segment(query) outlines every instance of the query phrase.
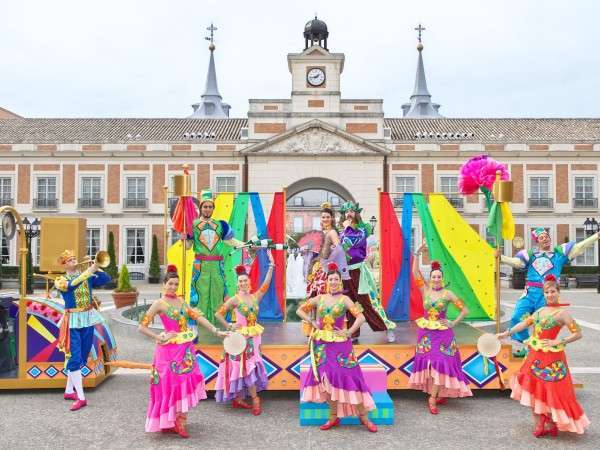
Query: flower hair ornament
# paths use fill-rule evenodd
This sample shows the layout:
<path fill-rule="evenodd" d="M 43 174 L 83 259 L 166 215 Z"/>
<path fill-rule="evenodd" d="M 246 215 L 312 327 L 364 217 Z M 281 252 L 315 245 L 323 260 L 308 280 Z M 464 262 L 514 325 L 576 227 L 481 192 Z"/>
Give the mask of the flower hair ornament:
<path fill-rule="evenodd" d="M 553 282 L 556 283 L 557 281 L 557 277 L 553 274 L 549 274 L 545 276 L 544 281 L 545 283 L 549 282 Z"/>
<path fill-rule="evenodd" d="M 178 271 L 176 266 L 172 264 L 170 264 L 167 266 L 166 273 L 169 273 L 178 274 Z"/>
<path fill-rule="evenodd" d="M 329 262 L 327 265 L 327 273 L 338 272 L 339 272 L 339 268 L 337 264 L 334 262 Z"/>
<path fill-rule="evenodd" d="M 237 276 L 240 277 L 238 276 L 248 275 L 248 273 L 245 266 L 240 264 L 235 267 L 235 271 Z"/>
<path fill-rule="evenodd" d="M 436 260 L 435 260 L 431 262 L 431 271 L 437 270 L 443 273 L 440 262 Z"/>

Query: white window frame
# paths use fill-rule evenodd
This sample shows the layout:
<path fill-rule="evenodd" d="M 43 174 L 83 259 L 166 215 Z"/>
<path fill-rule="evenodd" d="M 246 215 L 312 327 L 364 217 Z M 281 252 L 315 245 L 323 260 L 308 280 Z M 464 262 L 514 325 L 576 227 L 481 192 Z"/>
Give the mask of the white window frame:
<path fill-rule="evenodd" d="M 100 194 L 99 198 L 103 200 L 105 192 L 104 187 L 104 176 L 98 173 L 83 173 L 79 172 L 78 194 L 78 198 L 83 198 L 83 178 L 98 178 L 100 181 L 100 190 L 99 194 Z"/>
<path fill-rule="evenodd" d="M 13 241 L 17 242 L 16 241 L 16 239 L 9 240 L 2 237 L 2 239 L 6 241 L 7 245 L 8 253 L 8 261 L 6 262 L 2 262 L 3 265 L 13 265 Z M 1 253 L 1 249 L 0 252 L 0 257 L 2 256 Z M 0 242 L 0 247 L 1 245 L 1 240 Z"/>
<path fill-rule="evenodd" d="M 122 227 L 123 231 L 121 236 L 123 245 L 121 251 L 122 259 L 128 268 L 144 268 L 148 266 L 150 257 L 149 252 L 149 231 L 147 226 L 126 225 Z M 134 229 L 144 229 L 144 263 L 131 263 L 128 261 L 127 248 L 127 231 Z"/>
<path fill-rule="evenodd" d="M 312 219 L 312 223 L 311 225 L 313 230 L 320 230 L 321 228 L 320 220 L 321 220 L 320 216 L 313 216 Z"/>
<path fill-rule="evenodd" d="M 39 199 L 38 194 L 38 180 L 42 178 L 55 178 L 56 182 L 56 196 L 57 208 L 60 208 L 60 200 L 62 197 L 62 192 L 61 190 L 62 186 L 60 174 L 59 172 L 42 172 L 35 174 L 33 178 L 34 180 L 31 187 L 31 191 L 32 207 L 36 207 L 32 199 Z"/>
<path fill-rule="evenodd" d="M 15 178 L 14 174 L 4 174 L 0 173 L 0 178 L 3 178 L 10 179 L 10 184 L 11 194 L 9 198 L 12 199 L 12 203 L 13 207 L 15 205 L 17 200 L 16 198 L 16 194 L 15 190 L 16 186 L 15 182 Z M 0 192 L 0 196 L 1 198 L 1 194 Z"/>
<path fill-rule="evenodd" d="M 597 248 L 597 244 L 595 244 L 585 249 L 583 254 L 579 256 L 572 260 L 572 264 L 578 266 L 597 266 L 598 262 Z M 586 238 L 585 231 L 583 225 L 573 225 L 573 237 L 574 235 L 577 242 Z M 577 240 L 577 233 L 578 229 L 582 231 L 584 236 L 581 239 Z M 582 257 L 588 259 L 586 258 L 591 258 L 591 262 L 584 261 L 582 264 L 581 259 Z"/>
<path fill-rule="evenodd" d="M 552 199 L 553 209 L 556 202 L 554 186 L 554 179 L 551 173 L 538 172 L 540 173 L 534 172 L 536 173 L 529 173 L 527 176 L 527 201 L 529 205 L 529 199 L 534 198 L 532 195 L 532 187 L 531 180 L 534 178 L 548 178 L 548 197 L 546 198 Z M 535 197 L 538 198 L 543 198 L 541 197 Z"/>
<path fill-rule="evenodd" d="M 304 218 L 301 216 L 294 216 L 292 220 L 292 224 L 294 233 L 299 233 L 304 232 Z M 300 222 L 300 229 L 298 229 L 297 224 L 299 220 Z"/>
<path fill-rule="evenodd" d="M 144 197 L 141 198 L 149 199 L 149 178 L 147 174 L 139 174 L 129 173 L 124 176 L 124 181 L 123 198 L 130 198 L 128 195 L 128 190 L 129 180 L 134 178 L 139 179 L 144 179 L 145 188 L 144 193 Z M 136 196 L 135 198 L 140 198 Z"/>
<path fill-rule="evenodd" d="M 87 232 L 90 230 L 98 230 L 98 250 L 102 250 L 104 248 L 103 243 L 103 230 L 101 226 L 88 226 L 86 229 L 86 252 L 89 252 L 89 246 Z M 87 255 L 94 259 L 95 253 L 95 252 L 92 254 Z"/>
<path fill-rule="evenodd" d="M 236 193 L 240 191 L 239 184 L 239 175 L 236 173 L 219 173 L 218 175 L 214 175 L 213 178 L 213 190 L 215 194 L 227 192 L 232 192 Z M 220 178 L 234 178 L 234 191 L 219 191 L 218 188 L 218 179 Z"/>

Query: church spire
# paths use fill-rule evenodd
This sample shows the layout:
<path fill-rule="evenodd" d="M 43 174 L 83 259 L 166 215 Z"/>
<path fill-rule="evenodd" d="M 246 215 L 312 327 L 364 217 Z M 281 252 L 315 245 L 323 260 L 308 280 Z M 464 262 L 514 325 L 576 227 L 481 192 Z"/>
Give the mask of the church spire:
<path fill-rule="evenodd" d="M 418 59 L 417 68 L 413 93 L 410 98 L 409 103 L 402 105 L 403 113 L 403 117 L 410 118 L 431 118 L 442 117 L 438 112 L 440 105 L 431 102 L 431 95 L 428 91 L 422 54 L 423 49 L 422 38 L 422 32 L 426 29 L 420 25 L 414 30 L 418 31 L 418 43 L 417 47 L 418 53 Z"/>
<path fill-rule="evenodd" d="M 229 117 L 229 113 L 230 105 L 222 102 L 222 98 L 218 90 L 214 54 L 215 47 L 214 40 L 214 33 L 217 29 L 212 23 L 207 29 L 211 35 L 204 38 L 210 42 L 209 47 L 210 54 L 208 70 L 206 81 L 205 91 L 201 98 L 200 102 L 192 105 L 194 111 L 190 118 L 220 118 Z"/>

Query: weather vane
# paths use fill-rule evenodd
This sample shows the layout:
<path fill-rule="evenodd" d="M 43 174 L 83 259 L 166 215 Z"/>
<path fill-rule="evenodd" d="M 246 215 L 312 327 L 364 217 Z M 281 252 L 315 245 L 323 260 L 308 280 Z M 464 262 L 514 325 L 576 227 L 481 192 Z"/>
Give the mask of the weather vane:
<path fill-rule="evenodd" d="M 414 28 L 415 31 L 418 31 L 418 42 L 421 43 L 422 39 L 422 31 L 426 30 L 420 23 L 417 28 Z"/>
<path fill-rule="evenodd" d="M 218 28 L 213 25 L 213 23 L 211 23 L 210 27 L 207 27 L 207 30 L 210 31 L 210 37 L 205 37 L 205 39 L 211 42 L 212 45 L 214 42 L 214 30 L 215 32 Z"/>

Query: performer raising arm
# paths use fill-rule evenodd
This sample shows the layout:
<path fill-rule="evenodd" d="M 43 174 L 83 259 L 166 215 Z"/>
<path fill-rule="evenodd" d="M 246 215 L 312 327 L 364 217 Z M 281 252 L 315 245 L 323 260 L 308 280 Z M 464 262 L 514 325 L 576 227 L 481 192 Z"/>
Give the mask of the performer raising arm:
<path fill-rule="evenodd" d="M 259 303 L 268 290 L 272 277 L 274 265 L 274 260 L 270 250 L 267 250 L 270 264 L 267 274 L 262 285 L 255 294 L 251 294 L 251 287 L 249 275 L 243 265 L 236 267 L 238 293 L 226 301 L 218 310 L 215 315 L 216 319 L 228 329 L 242 334 L 246 339 L 246 349 L 239 355 L 231 355 L 224 353 L 223 358 L 219 365 L 215 397 L 217 402 L 232 401 L 233 408 L 250 409 L 254 415 L 261 415 L 261 404 L 257 392 L 266 389 L 268 382 L 268 378 L 260 350 L 263 328 L 257 321 L 259 310 Z M 233 310 L 237 320 L 235 324 L 226 322 L 225 317 L 229 310 Z M 244 400 L 249 394 L 252 399 L 252 406 L 248 405 Z"/>
<path fill-rule="evenodd" d="M 164 279 L 164 295 L 151 305 L 139 326 L 140 332 L 156 341 L 156 345 L 150 381 L 150 395 L 145 430 L 149 432 L 169 432 L 176 433 L 185 438 L 189 437 L 186 427 L 187 412 L 206 396 L 203 376 L 197 364 L 193 342 L 196 334 L 188 328 L 188 320 L 191 319 L 220 337 L 225 337 L 226 333 L 220 331 L 205 318 L 202 313 L 188 306 L 185 301 L 176 294 L 179 283 L 179 278 L 175 266 L 168 266 Z M 159 315 L 165 331 L 157 334 L 148 327 L 153 321 L 155 315 Z"/>
<path fill-rule="evenodd" d="M 468 313 L 467 307 L 451 291 L 444 288 L 443 273 L 440 262 L 432 261 L 429 284 L 425 282 L 420 270 L 418 260 L 416 256 L 413 260 L 413 271 L 417 285 L 423 297 L 424 317 L 417 319 L 415 324 L 419 327 L 413 367 L 409 382 L 410 387 L 430 394 L 428 404 L 431 414 L 438 414 L 437 405 L 446 403 L 446 397 L 464 397 L 472 395 L 467 379 L 462 370 L 461 358 L 452 328 L 458 324 Z M 460 312 L 457 318 L 451 321 L 446 318 L 447 308 L 451 302 Z M 426 248 L 424 242 L 414 256 L 421 254 Z"/>
<path fill-rule="evenodd" d="M 563 308 L 569 304 L 560 304 L 560 290 L 557 278 L 551 274 L 546 276 L 543 288 L 546 305 L 524 320 L 496 336 L 503 338 L 526 329 L 530 326 L 534 325 L 534 335 L 526 341 L 530 351 L 520 370 L 511 381 L 511 398 L 518 400 L 521 404 L 532 408 L 534 423 L 534 436 L 538 438 L 549 433 L 555 437 L 558 431 L 567 431 L 582 434 L 590 422 L 576 399 L 564 351 L 566 345 L 581 339 L 582 335 L 580 328 L 570 314 Z M 568 336 L 558 339 L 559 332 L 565 325 L 570 332 Z"/>
<path fill-rule="evenodd" d="M 564 265 L 578 256 L 584 253 L 585 249 L 593 245 L 599 240 L 600 232 L 576 243 L 572 241 L 552 248 L 552 241 L 548 232 L 545 228 L 539 227 L 532 231 L 532 236 L 539 244 L 538 252 L 522 250 L 514 257 L 501 256 L 501 262 L 514 268 L 527 270 L 527 278 L 525 292 L 518 300 L 510 322 L 513 327 L 528 316 L 545 305 L 543 290 L 543 280 L 546 275 L 552 274 L 559 280 Z M 528 338 L 529 334 L 526 328 L 512 336 L 516 340 L 522 342 Z M 515 356 L 524 357 L 526 352 L 525 348 L 513 352 Z"/>

